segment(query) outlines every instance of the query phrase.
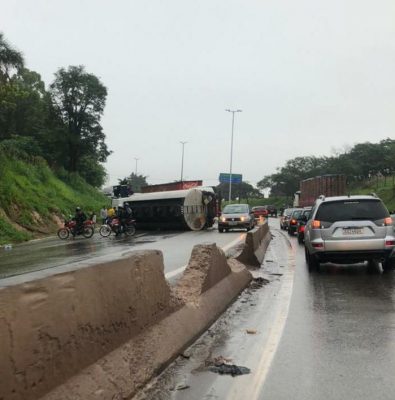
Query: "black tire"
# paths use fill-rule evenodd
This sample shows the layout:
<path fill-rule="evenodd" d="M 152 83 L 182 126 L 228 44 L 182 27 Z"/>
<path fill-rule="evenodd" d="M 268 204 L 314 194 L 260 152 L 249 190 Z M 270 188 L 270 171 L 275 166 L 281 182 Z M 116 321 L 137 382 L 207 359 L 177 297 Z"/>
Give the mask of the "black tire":
<path fill-rule="evenodd" d="M 136 229 L 134 225 L 129 225 L 126 227 L 125 234 L 128 236 L 132 236 L 136 233 Z"/>
<path fill-rule="evenodd" d="M 104 225 L 102 225 L 99 230 L 99 234 L 103 237 L 107 237 L 111 235 L 112 230 L 110 226 L 106 224 Z"/>
<path fill-rule="evenodd" d="M 289 236 L 293 236 L 293 234 L 292 230 L 288 229 L 288 234 Z"/>
<path fill-rule="evenodd" d="M 58 237 L 63 240 L 68 238 L 70 233 L 68 229 L 66 228 L 60 228 L 57 233 Z"/>
<path fill-rule="evenodd" d="M 395 260 L 392 258 L 390 258 L 383 262 L 382 261 L 382 266 L 383 272 L 388 272 L 394 270 L 395 264 Z"/>
<path fill-rule="evenodd" d="M 298 233 L 297 239 L 298 237 L 298 242 L 299 244 L 303 244 L 304 241 L 302 236 L 299 234 Z"/>
<path fill-rule="evenodd" d="M 219 233 L 223 233 L 224 232 L 224 228 L 218 228 Z"/>
<path fill-rule="evenodd" d="M 318 273 L 320 265 L 320 264 L 316 256 L 315 255 L 311 255 L 308 251 L 306 247 L 305 250 L 305 256 L 309 271 L 310 272 L 317 271 Z"/>
<path fill-rule="evenodd" d="M 94 233 L 94 229 L 92 227 L 88 226 L 86 228 L 85 226 L 82 233 L 85 238 L 90 238 L 92 237 Z"/>

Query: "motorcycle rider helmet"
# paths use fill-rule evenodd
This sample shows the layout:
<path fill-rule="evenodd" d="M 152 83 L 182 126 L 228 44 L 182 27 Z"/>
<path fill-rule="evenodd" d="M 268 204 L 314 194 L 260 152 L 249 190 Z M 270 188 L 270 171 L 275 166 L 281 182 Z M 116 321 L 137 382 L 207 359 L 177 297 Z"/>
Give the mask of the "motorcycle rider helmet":
<path fill-rule="evenodd" d="M 82 211 L 81 210 L 81 208 L 80 207 L 76 207 L 76 212 Z"/>

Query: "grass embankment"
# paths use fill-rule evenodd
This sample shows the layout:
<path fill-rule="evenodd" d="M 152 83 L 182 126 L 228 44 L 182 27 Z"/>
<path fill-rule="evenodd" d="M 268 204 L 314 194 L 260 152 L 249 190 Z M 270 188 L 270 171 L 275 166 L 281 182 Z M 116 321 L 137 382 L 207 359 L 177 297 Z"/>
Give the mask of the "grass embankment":
<path fill-rule="evenodd" d="M 391 212 L 395 211 L 395 176 L 377 178 L 375 177 L 362 183 L 354 184 L 350 187 L 350 194 L 365 194 L 376 193 L 378 197 L 380 197 L 390 211 Z"/>
<path fill-rule="evenodd" d="M 56 231 L 59 223 L 63 216 L 73 215 L 77 205 L 83 208 L 86 212 L 93 211 L 97 212 L 104 204 L 108 205 L 109 200 L 77 175 L 64 174 L 61 180 L 56 176 L 43 159 L 39 158 L 30 159 L 29 161 L 13 157 L 0 151 L 0 244 L 24 241 L 32 238 L 50 234 Z"/>

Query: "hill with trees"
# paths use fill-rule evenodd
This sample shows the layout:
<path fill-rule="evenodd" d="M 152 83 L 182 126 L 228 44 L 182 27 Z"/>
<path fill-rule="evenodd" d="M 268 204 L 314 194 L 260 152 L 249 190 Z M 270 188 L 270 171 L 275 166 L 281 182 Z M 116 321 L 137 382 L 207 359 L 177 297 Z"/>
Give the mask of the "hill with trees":
<path fill-rule="evenodd" d="M 56 70 L 53 81 L 47 89 L 39 73 L 26 68 L 22 53 L 14 48 L 0 32 L 0 243 L 26 240 L 41 234 L 47 234 L 56 230 L 62 217 L 74 212 L 76 205 L 84 207 L 86 211 L 97 211 L 108 200 L 97 190 L 106 180 L 106 172 L 103 165 L 110 153 L 105 142 L 105 136 L 101 124 L 108 90 L 95 75 L 87 72 L 83 66 L 71 66 Z"/>

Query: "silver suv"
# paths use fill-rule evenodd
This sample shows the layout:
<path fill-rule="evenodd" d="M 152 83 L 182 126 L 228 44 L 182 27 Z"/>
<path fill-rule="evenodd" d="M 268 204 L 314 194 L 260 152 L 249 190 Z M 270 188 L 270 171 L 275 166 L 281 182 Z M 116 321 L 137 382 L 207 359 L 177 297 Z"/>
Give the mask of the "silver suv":
<path fill-rule="evenodd" d="M 393 223 L 389 213 L 382 201 L 374 195 L 357 196 L 325 197 L 321 196 L 317 199 L 306 224 L 305 233 L 305 257 L 310 270 L 319 269 L 320 262 L 351 263 L 366 261 L 376 261 L 382 263 L 383 270 L 390 270 L 392 262 L 390 258 L 394 256 L 395 240 Z"/>

